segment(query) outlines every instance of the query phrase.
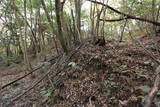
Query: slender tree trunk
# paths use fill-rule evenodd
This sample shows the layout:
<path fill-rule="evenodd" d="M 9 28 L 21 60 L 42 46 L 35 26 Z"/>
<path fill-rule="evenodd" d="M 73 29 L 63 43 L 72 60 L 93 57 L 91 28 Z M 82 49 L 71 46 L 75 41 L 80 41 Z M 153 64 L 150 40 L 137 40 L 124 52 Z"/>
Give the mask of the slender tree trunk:
<path fill-rule="evenodd" d="M 7 66 L 10 66 L 9 56 L 10 58 L 12 54 L 10 47 L 10 43 L 9 42 L 6 46 L 6 50 L 7 62 Z"/>
<path fill-rule="evenodd" d="M 102 22 L 101 34 L 104 38 L 105 32 L 104 31 L 105 29 L 105 21 Z M 106 9 L 106 7 L 103 12 L 103 19 L 105 19 Z"/>
<path fill-rule="evenodd" d="M 76 26 L 76 36 L 78 36 L 78 41 L 82 40 L 81 39 L 81 0 L 75 0 L 75 12 L 76 24 L 75 22 Z"/>
<path fill-rule="evenodd" d="M 95 27 L 94 29 L 95 23 L 95 18 L 94 20 L 95 14 L 95 4 L 91 3 L 90 13 L 91 27 L 91 35 L 94 36 L 95 36 Z"/>
<path fill-rule="evenodd" d="M 123 40 L 124 31 L 127 24 L 127 21 L 129 20 L 125 20 L 124 25 L 123 25 L 121 33 L 119 42 L 122 42 Z"/>
<path fill-rule="evenodd" d="M 57 51 L 58 54 L 59 52 L 57 47 L 57 43 L 56 40 L 54 36 L 56 32 L 55 28 L 54 30 L 54 25 L 49 15 L 49 13 L 46 7 L 44 0 L 40 0 L 46 15 L 48 21 L 50 25 L 51 30 L 52 28 L 52 33 L 55 46 L 55 47 Z M 57 37 L 59 38 L 59 36 Z M 61 39 L 59 39 L 59 40 L 60 40 Z"/>
<path fill-rule="evenodd" d="M 36 29 L 35 32 L 33 34 L 32 33 L 30 37 L 31 41 L 31 46 L 30 46 L 32 49 L 33 53 L 36 58 L 38 51 L 37 45 L 38 47 L 37 41 L 36 43 L 37 40 L 35 34 L 36 36 Z M 30 11 L 30 24 L 31 22 L 30 28 L 33 29 L 33 11 L 32 0 L 29 0 L 30 6 L 31 6 Z"/>
<path fill-rule="evenodd" d="M 67 22 L 66 24 L 67 18 L 64 18 L 64 14 L 66 16 L 65 12 L 63 10 L 64 5 L 66 1 L 67 0 L 63 0 L 61 3 L 61 11 L 60 9 L 61 13 L 61 22 L 63 22 L 62 27 L 62 29 L 63 35 L 66 41 L 65 41 L 68 47 L 72 44 L 70 44 L 71 42 L 69 41 L 71 41 L 69 33 L 67 26 Z"/>
<path fill-rule="evenodd" d="M 101 34 L 105 39 L 105 31 L 104 33 L 105 29 L 105 21 L 103 21 L 102 22 Z M 103 18 L 102 16 L 103 20 L 104 20 L 106 15 L 106 7 L 104 7 L 103 12 L 102 11 L 103 14 Z M 106 3 L 107 5 L 109 1 L 109 0 L 107 0 Z M 103 0 L 103 4 L 105 1 L 106 0 Z"/>
<path fill-rule="evenodd" d="M 156 21 L 156 0 L 152 0 L 152 21 Z M 154 25 L 152 25 L 152 30 L 156 35 L 156 26 Z"/>
<path fill-rule="evenodd" d="M 58 35 L 59 33 L 58 38 L 59 39 L 62 47 L 65 53 L 67 54 L 68 52 L 67 46 L 66 46 L 63 34 L 62 29 L 62 24 L 61 20 L 62 22 L 61 17 L 61 4 L 60 0 L 55 0 L 56 16 L 57 23 L 58 31 Z"/>
<path fill-rule="evenodd" d="M 32 70 L 32 69 L 29 59 L 27 52 L 27 22 L 26 24 L 27 21 L 25 21 L 25 25 L 24 28 L 25 26 L 24 31 L 24 46 L 23 44 L 24 48 L 24 59 L 27 65 L 28 70 Z M 24 0 L 24 14 L 25 20 L 27 20 L 27 15 L 26 6 L 26 2 L 27 4 L 26 0 Z M 23 38 L 22 37 L 22 39 L 23 39 Z"/>
<path fill-rule="evenodd" d="M 104 10 L 105 7 L 103 5 L 100 11 L 98 9 L 97 11 L 97 15 L 96 28 L 96 36 L 99 36 L 99 31 L 100 21 L 99 20 L 103 10 Z"/>
<path fill-rule="evenodd" d="M 39 6 L 37 14 L 38 14 L 37 25 L 38 23 L 38 29 L 37 27 L 38 31 L 38 37 L 40 50 L 41 52 L 43 49 L 42 37 L 41 28 L 40 30 L 41 26 L 41 16 L 40 12 L 41 14 L 40 7 L 41 6 Z"/>
<path fill-rule="evenodd" d="M 73 9 L 71 9 L 71 13 L 73 26 L 73 37 L 75 42 L 77 40 L 76 29 L 75 25 L 76 27 L 75 23 L 75 19 L 73 11 Z"/>

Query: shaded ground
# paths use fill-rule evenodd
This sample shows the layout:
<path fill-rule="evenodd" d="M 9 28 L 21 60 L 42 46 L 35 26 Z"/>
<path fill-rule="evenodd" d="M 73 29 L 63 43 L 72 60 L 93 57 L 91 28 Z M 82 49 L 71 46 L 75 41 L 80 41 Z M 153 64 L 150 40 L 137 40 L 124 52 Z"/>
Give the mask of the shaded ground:
<path fill-rule="evenodd" d="M 149 55 L 140 47 L 130 42 L 123 43 L 117 44 L 117 41 L 114 40 L 106 41 L 106 47 L 97 46 L 93 45 L 91 39 L 87 39 L 84 43 L 75 48 L 68 56 L 62 55 L 55 59 L 51 62 L 52 67 L 48 66 L 43 67 L 43 68 L 35 73 L 36 78 L 28 77 L 18 83 L 1 91 L 0 99 L 2 107 L 10 106 L 17 107 L 53 107 L 92 107 L 138 107 L 142 106 L 141 102 L 147 94 L 152 86 L 154 78 L 154 72 L 156 65 L 151 59 Z M 157 47 L 159 43 L 158 41 L 151 40 L 151 38 L 145 37 L 139 39 L 143 42 L 146 49 L 153 55 L 158 59 L 159 58 L 159 48 Z M 17 99 L 13 102 L 16 96 L 28 89 L 34 81 L 39 79 L 39 77 L 49 70 L 53 71 L 47 75 L 45 79 L 31 90 L 21 97 Z M 6 76 L 2 76 L 1 79 L 7 80 Z M 153 107 L 157 105 L 159 104 L 153 104 Z M 15 74 L 14 77 L 19 75 Z M 155 103 L 159 103 L 156 100 Z"/>

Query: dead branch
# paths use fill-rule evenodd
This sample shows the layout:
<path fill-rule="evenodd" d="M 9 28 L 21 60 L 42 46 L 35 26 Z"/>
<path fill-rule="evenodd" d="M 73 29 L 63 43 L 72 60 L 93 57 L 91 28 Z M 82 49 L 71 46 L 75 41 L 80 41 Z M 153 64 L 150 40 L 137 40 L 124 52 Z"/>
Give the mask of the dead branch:
<path fill-rule="evenodd" d="M 120 39 L 119 42 L 122 42 L 123 40 L 124 31 L 128 21 L 129 20 L 125 20 L 123 27 L 121 31 Z"/>
<path fill-rule="evenodd" d="M 146 46 L 143 46 L 143 45 L 140 41 L 136 40 L 132 37 L 131 32 L 129 30 L 129 34 L 131 38 L 133 41 L 139 43 L 136 45 L 139 45 L 145 52 L 153 61 L 156 61 L 154 62 L 160 65 L 160 61 L 150 52 L 144 47 Z"/>
<path fill-rule="evenodd" d="M 151 107 L 151 105 L 154 99 L 157 94 L 158 91 L 160 87 L 160 66 L 158 66 L 155 73 L 157 73 L 154 83 L 154 84 L 149 94 L 145 97 L 144 102 L 144 107 Z"/>
<path fill-rule="evenodd" d="M 22 79 L 26 77 L 36 71 L 44 66 L 45 65 L 43 65 L 39 67 L 26 74 L 23 76 L 22 76 L 15 80 L 1 87 L 0 90 L 1 90 L 9 86 Z"/>
<path fill-rule="evenodd" d="M 111 20 L 103 19 L 98 19 L 101 21 L 111 22 L 122 21 L 130 18 L 120 18 L 118 19 L 109 19 Z"/>
<path fill-rule="evenodd" d="M 67 59 L 62 62 L 62 64 L 58 64 L 59 60 L 60 62 L 61 56 L 60 59 L 57 60 L 56 63 L 52 65 L 48 71 L 49 72 L 47 72 L 38 80 L 29 88 L 21 94 L 19 95 L 10 102 L 12 103 L 24 95 L 31 90 L 36 86 L 46 77 L 47 77 L 52 70 L 55 65 L 59 65 L 58 66 L 60 65 L 60 68 L 63 64 L 64 66 L 59 70 L 58 68 L 59 67 L 57 67 L 55 72 L 57 73 L 53 76 L 55 77 L 64 70 L 68 62 L 74 55 L 75 54 L 76 54 L 79 49 L 84 45 L 82 44 L 78 47 L 77 47 L 73 53 L 72 52 L 68 58 L 67 56 Z"/>
<path fill-rule="evenodd" d="M 154 85 L 151 90 L 149 94 L 145 97 L 144 102 L 144 107 L 150 107 L 152 102 L 156 95 L 159 89 L 160 83 L 160 66 L 158 66 L 155 73 L 156 75 L 156 76 L 155 80 Z M 142 42 L 135 40 L 132 36 L 130 31 L 129 34 L 130 32 L 130 36 L 132 39 L 133 40 L 137 42 L 139 43 L 137 44 L 139 44 L 142 49 L 143 47 L 143 49 L 156 63 L 160 65 L 159 59 L 158 61 L 155 56 L 146 49 L 144 47 L 141 43 Z"/>
<path fill-rule="evenodd" d="M 24 95 L 31 90 L 41 82 L 52 70 L 52 67 L 54 66 L 50 67 L 50 68 L 47 73 L 46 73 L 38 80 L 29 88 L 21 94 L 19 95 L 10 102 L 12 102 L 16 101 L 16 100 Z"/>
<path fill-rule="evenodd" d="M 53 89 L 54 87 L 54 85 L 49 74 L 48 75 L 48 79 L 52 87 Z"/>
<path fill-rule="evenodd" d="M 44 66 L 46 66 L 44 64 L 41 66 L 36 68 L 30 72 L 26 74 L 25 75 L 20 77 L 13 81 L 1 87 L 0 90 L 1 90 L 9 86 L 22 79 L 28 76 L 38 70 Z M 48 60 L 47 62 L 49 62 L 57 58 L 59 55 L 53 58 Z"/>
<path fill-rule="evenodd" d="M 134 16 L 121 12 L 120 11 L 115 9 L 112 7 L 108 5 L 97 1 L 92 0 L 88 0 L 86 1 L 90 1 L 90 2 L 104 6 L 116 13 L 121 15 L 128 19 L 132 19 L 137 20 L 144 22 L 146 22 L 150 23 L 154 25 L 160 26 L 160 22 L 156 22 L 151 20 L 141 18 Z"/>

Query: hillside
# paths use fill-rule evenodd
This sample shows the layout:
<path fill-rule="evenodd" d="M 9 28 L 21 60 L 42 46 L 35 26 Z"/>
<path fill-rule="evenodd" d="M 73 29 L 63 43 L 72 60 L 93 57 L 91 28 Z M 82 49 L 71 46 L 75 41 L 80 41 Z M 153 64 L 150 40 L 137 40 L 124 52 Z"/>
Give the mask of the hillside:
<path fill-rule="evenodd" d="M 37 71 L 23 79 L 0 91 L 2 96 L 0 100 L 2 107 L 8 106 L 23 107 L 31 107 L 29 106 L 40 107 L 50 106 L 59 107 L 103 107 L 133 107 L 142 106 L 142 102 L 153 86 L 155 78 L 155 70 L 157 65 L 151 56 L 153 55 L 156 59 L 160 59 L 159 53 L 159 49 L 155 47 L 160 43 L 158 40 L 155 44 L 154 39 L 147 36 L 142 37 L 135 40 L 141 41 L 145 47 L 138 45 L 136 41 L 130 40 L 126 42 L 119 43 L 118 41 L 114 40 L 107 40 L 105 46 L 94 45 L 91 38 L 87 39 L 82 43 L 73 49 L 68 55 L 62 54 L 55 56 L 50 57 L 45 61 L 45 65 Z M 17 74 L 5 75 L 0 75 L 1 80 L 3 80 L 6 84 L 7 78 L 17 78 L 21 76 L 18 72 Z M 157 94 L 153 104 L 151 105 L 154 107 L 159 104 L 158 99 L 159 94 Z M 149 50 L 150 54 L 147 54 Z M 147 48 L 147 52 L 145 51 Z M 48 62 L 46 61 L 51 60 Z"/>

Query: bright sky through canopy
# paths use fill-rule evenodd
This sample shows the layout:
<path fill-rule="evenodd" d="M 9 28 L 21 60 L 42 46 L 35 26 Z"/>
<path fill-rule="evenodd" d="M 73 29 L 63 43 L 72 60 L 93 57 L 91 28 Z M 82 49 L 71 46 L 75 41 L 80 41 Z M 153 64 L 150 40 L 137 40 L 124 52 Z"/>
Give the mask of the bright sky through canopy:
<path fill-rule="evenodd" d="M 88 1 L 85 1 L 82 6 L 82 9 L 89 9 L 90 8 L 90 4 L 92 4 Z"/>

